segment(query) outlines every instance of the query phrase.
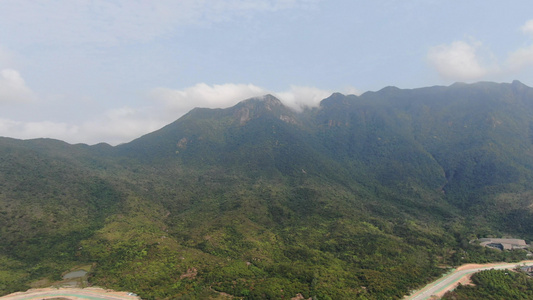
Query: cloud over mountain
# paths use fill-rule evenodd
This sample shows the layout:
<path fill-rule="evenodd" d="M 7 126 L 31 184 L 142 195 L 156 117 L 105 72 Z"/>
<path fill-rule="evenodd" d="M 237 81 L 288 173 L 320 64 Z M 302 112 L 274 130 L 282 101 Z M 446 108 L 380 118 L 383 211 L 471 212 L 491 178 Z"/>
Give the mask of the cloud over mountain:
<path fill-rule="evenodd" d="M 489 74 L 489 68 L 483 65 L 479 56 L 480 43 L 470 43 L 462 41 L 455 41 L 448 45 L 441 45 L 431 48 L 428 54 L 428 59 L 430 63 L 442 77 L 454 80 L 469 80 L 478 79 Z"/>
<path fill-rule="evenodd" d="M 444 44 L 436 46 L 430 48 L 427 55 L 427 60 L 442 78 L 455 81 L 460 81 L 485 80 L 488 78 L 495 78 L 507 74 L 520 74 L 520 71 L 525 69 L 533 64 L 533 44 L 531 40 L 528 45 L 522 46 L 511 52 L 504 58 L 497 59 L 490 49 L 485 48 L 481 42 L 470 39 L 469 41 L 458 40 L 448 44 Z M 533 37 L 533 19 L 527 21 L 520 29 L 526 35 Z"/>
<path fill-rule="evenodd" d="M 533 65 L 533 40 L 530 41 L 530 45 L 521 47 L 515 51 L 510 54 L 506 62 L 511 71 L 520 70 Z M 533 38 L 533 19 L 526 22 L 521 28 L 523 33 Z"/>
<path fill-rule="evenodd" d="M 59 139 L 72 143 L 84 143 L 93 144 L 101 142 L 106 142 L 114 145 L 127 142 L 139 136 L 155 130 L 177 119 L 195 107 L 212 108 L 224 108 L 232 106 L 243 100 L 271 93 L 277 97 L 286 105 L 296 110 L 300 110 L 305 107 L 317 106 L 321 100 L 329 96 L 330 92 L 313 87 L 291 86 L 289 90 L 280 92 L 270 91 L 252 84 L 229 84 L 209 85 L 202 82 L 191 87 L 180 89 L 174 89 L 163 87 L 155 88 L 147 93 L 144 106 L 140 107 L 123 106 L 105 110 L 100 114 L 89 116 L 84 120 L 65 122 L 53 120 L 29 121 L 22 121 L 9 118 L 0 118 L 0 136 L 14 136 L 24 139 L 47 137 Z M 2 82 L 4 86 L 5 94 L 10 93 L 21 97 L 25 92 L 31 95 L 31 90 L 27 89 L 17 71 L 5 71 L 4 78 L 0 76 L 0 97 L 2 93 Z M 37 105 L 46 106 L 45 101 L 38 101 Z M 21 103 L 22 108 L 30 103 Z"/>
<path fill-rule="evenodd" d="M 230 106 L 235 104 L 239 101 L 243 99 L 259 96 L 267 93 L 265 89 L 251 84 L 236 84 L 208 85 L 204 83 L 200 83 L 184 89 L 173 89 L 160 87 L 153 89 L 150 93 L 150 97 L 163 104 L 166 112 L 174 115 L 181 115 L 196 107 L 217 108 Z"/>
<path fill-rule="evenodd" d="M 300 110 L 307 107 L 317 107 L 321 101 L 331 95 L 331 92 L 319 89 L 315 87 L 297 86 L 292 85 L 288 91 L 280 92 L 274 94 L 286 105 L 296 110 Z"/>
<path fill-rule="evenodd" d="M 317 107 L 320 101 L 329 96 L 331 92 L 314 87 L 298 86 L 290 86 L 290 89 L 286 91 L 270 91 L 261 87 L 251 84 L 231 84 L 209 85 L 204 83 L 200 83 L 184 89 L 175 89 L 159 87 L 152 90 L 149 95 L 153 99 L 164 104 L 164 113 L 170 113 L 172 116 L 181 115 L 196 107 L 215 108 L 222 108 L 231 106 L 244 99 L 255 97 L 270 93 L 275 95 L 287 106 L 296 110 L 300 110 L 305 107 Z"/>

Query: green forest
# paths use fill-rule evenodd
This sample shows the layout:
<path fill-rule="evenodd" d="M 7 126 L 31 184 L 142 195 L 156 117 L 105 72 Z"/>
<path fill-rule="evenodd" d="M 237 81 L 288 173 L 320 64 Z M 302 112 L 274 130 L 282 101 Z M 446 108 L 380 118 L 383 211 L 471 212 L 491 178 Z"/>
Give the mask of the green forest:
<path fill-rule="evenodd" d="M 323 100 L 319 108 L 294 112 L 272 96 L 249 99 L 227 109 L 195 109 L 173 123 L 133 141 L 119 146 L 71 144 L 49 139 L 21 140 L 0 137 L 0 295 L 56 283 L 67 270 L 90 264 L 89 284 L 138 294 L 143 299 L 226 299 L 230 296 L 242 299 L 289 299 L 300 294 L 306 299 L 400 299 L 461 263 L 516 262 L 526 258 L 526 251 L 500 251 L 479 246 L 474 240 L 485 237 L 513 237 L 533 241 L 533 90 L 519 82 L 501 84 L 488 82 L 406 90 L 391 87 L 359 96 L 336 94 Z M 468 293 L 486 294 L 492 283 L 514 278 L 500 293 L 526 293 L 529 280 L 522 274 L 502 275 L 493 271 L 476 275 L 476 287 L 460 287 L 446 299 L 471 299 Z"/>

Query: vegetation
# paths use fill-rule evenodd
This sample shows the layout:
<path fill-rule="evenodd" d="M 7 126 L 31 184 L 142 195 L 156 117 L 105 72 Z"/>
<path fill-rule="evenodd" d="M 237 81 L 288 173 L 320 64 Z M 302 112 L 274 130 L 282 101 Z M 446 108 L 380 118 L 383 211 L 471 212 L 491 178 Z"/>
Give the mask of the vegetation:
<path fill-rule="evenodd" d="M 472 276 L 472 283 L 475 285 L 462 285 L 453 291 L 447 293 L 443 296 L 442 300 L 481 299 L 533 299 L 533 278 L 521 272 L 514 272 L 506 270 L 488 270 L 477 273 Z"/>
<path fill-rule="evenodd" d="M 124 145 L 73 145 L 46 139 L 23 141 L 0 137 L 0 295 L 28 288 L 39 280 L 58 281 L 64 272 L 78 265 L 94 265 L 88 276 L 91 284 L 135 292 L 145 299 L 223 298 L 224 293 L 246 299 L 289 299 L 300 293 L 307 299 L 397 299 L 442 274 L 447 268 L 470 262 L 517 261 L 526 258 L 523 251 L 496 251 L 470 243 L 478 237 L 511 236 L 532 240 L 533 170 L 532 127 L 529 120 L 533 119 L 533 90 L 517 82 L 511 84 L 484 83 L 408 90 L 389 88 L 355 97 L 335 94 L 323 101 L 320 108 L 297 113 L 288 109 L 272 96 L 244 101 L 232 108 L 215 110 L 196 109 L 168 126 Z"/>

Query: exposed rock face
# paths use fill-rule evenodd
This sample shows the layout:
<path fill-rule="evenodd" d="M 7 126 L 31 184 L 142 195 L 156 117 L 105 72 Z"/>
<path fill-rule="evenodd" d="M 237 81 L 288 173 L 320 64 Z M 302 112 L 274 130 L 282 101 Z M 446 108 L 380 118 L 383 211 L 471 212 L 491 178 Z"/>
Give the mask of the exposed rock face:
<path fill-rule="evenodd" d="M 185 149 L 187 145 L 188 141 L 188 139 L 184 137 L 185 138 L 180 139 L 177 144 L 177 147 L 181 149 Z"/>
<path fill-rule="evenodd" d="M 198 272 L 198 271 L 195 267 L 187 269 L 187 272 L 181 275 L 180 278 L 180 279 L 189 278 L 193 278 L 197 276 Z"/>
<path fill-rule="evenodd" d="M 296 124 L 297 122 L 294 118 L 289 116 L 283 115 L 280 116 L 280 120 L 281 120 L 285 122 L 291 124 Z"/>
<path fill-rule="evenodd" d="M 236 117 L 239 121 L 240 125 L 244 125 L 245 124 L 251 119 L 250 116 L 250 112 L 249 108 L 245 107 L 236 112 Z"/>

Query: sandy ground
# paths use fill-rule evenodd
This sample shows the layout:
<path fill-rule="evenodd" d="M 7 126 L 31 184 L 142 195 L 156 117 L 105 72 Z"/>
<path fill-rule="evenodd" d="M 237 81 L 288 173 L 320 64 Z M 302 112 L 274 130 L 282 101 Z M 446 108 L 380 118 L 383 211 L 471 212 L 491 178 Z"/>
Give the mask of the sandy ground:
<path fill-rule="evenodd" d="M 139 296 L 128 295 L 128 292 L 121 292 L 92 287 L 90 288 L 52 288 L 32 289 L 25 292 L 18 292 L 0 297 L 3 300 L 21 300 L 61 299 L 77 300 L 80 299 L 87 300 L 85 299 L 123 300 L 140 300 Z"/>

